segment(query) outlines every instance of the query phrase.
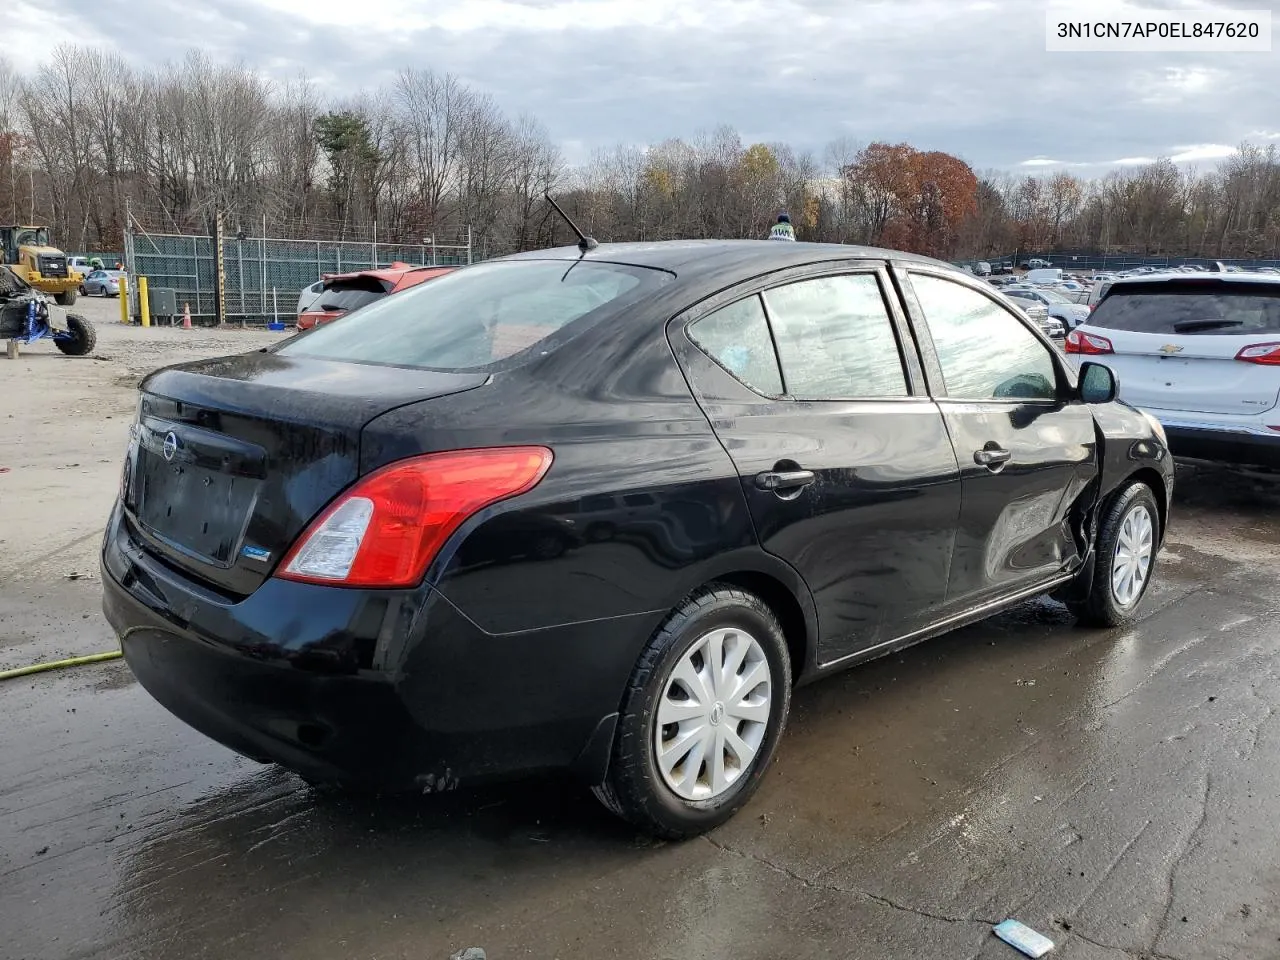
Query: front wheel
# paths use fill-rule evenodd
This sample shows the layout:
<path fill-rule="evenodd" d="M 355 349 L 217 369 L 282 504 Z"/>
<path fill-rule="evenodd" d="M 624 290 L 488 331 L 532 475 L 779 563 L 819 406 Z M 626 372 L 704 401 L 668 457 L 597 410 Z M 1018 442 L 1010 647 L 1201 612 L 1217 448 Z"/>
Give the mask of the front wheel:
<path fill-rule="evenodd" d="M 77 297 L 77 291 L 73 289 L 55 295 L 55 300 L 58 305 L 65 306 L 70 306 L 75 304 Z"/>
<path fill-rule="evenodd" d="M 634 670 L 623 702 L 607 779 L 594 792 L 609 809 L 644 830 L 670 840 L 699 835 L 729 820 L 753 795 L 776 750 L 788 716 L 791 688 L 791 667 L 785 638 L 775 615 L 760 598 L 737 587 L 720 584 L 701 590 L 674 611 L 648 644 Z"/>
<path fill-rule="evenodd" d="M 96 331 L 92 324 L 85 318 L 77 314 L 68 314 L 66 319 L 68 331 L 65 335 L 55 336 L 54 340 L 57 348 L 66 355 L 73 356 L 84 356 L 92 352 L 96 345 Z"/>
<path fill-rule="evenodd" d="M 1144 482 L 1134 482 L 1117 494 L 1104 508 L 1098 529 L 1094 575 L 1087 597 L 1070 605 L 1071 611 L 1084 626 L 1115 627 L 1132 622 L 1154 574 L 1160 537 L 1158 508 L 1153 492 Z"/>

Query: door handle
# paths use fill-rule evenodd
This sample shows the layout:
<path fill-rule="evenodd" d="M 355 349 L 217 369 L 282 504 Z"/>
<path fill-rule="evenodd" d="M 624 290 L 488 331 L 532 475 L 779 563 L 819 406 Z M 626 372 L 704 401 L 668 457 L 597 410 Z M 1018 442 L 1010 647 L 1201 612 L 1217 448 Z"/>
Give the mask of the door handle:
<path fill-rule="evenodd" d="M 982 449 L 975 452 L 973 456 L 975 463 L 991 468 L 998 468 L 1010 460 L 1012 456 L 1011 452 L 1000 447 L 993 442 Z"/>
<path fill-rule="evenodd" d="M 793 470 L 789 471 L 768 471 L 757 474 L 755 478 L 755 484 L 759 489 L 776 492 L 798 489 L 813 483 L 816 479 L 815 472 L 808 470 Z"/>

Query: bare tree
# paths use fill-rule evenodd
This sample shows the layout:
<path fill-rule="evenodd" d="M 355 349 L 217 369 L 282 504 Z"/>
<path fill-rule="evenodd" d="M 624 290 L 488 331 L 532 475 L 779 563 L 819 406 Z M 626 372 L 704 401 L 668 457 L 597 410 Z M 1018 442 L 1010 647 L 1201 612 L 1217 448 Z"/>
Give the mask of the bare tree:
<path fill-rule="evenodd" d="M 21 146 L 18 124 L 19 98 L 21 90 L 20 78 L 7 59 L 0 55 L 0 217 L 12 222 L 18 221 L 19 196 L 17 178 L 17 169 L 20 162 Z"/>
<path fill-rule="evenodd" d="M 956 257 L 1085 250 L 1234 257 L 1280 256 L 1280 156 L 1275 145 L 1245 145 L 1213 169 L 1188 171 L 1167 160 L 1086 180 L 1061 172 L 1029 176 L 993 171 L 977 177 L 960 159 L 899 144 L 832 141 L 818 155 L 781 143 L 744 144 L 737 130 L 725 125 L 649 144 L 623 144 L 572 170 L 536 117 L 510 117 L 491 96 L 447 74 L 405 69 L 389 86 L 331 101 L 304 78 L 277 84 L 243 63 L 221 64 L 195 51 L 176 63 L 141 69 L 101 50 L 62 46 L 34 71 L 22 76 L 0 58 L 0 219 L 48 220 L 60 244 L 84 247 L 118 244 L 127 208 L 151 231 L 207 232 L 216 214 L 247 230 L 267 219 L 279 236 L 419 242 L 428 235 L 448 243 L 470 229 L 483 253 L 525 249 L 566 240 L 565 226 L 548 213 L 541 196 L 552 187 L 576 219 L 601 240 L 761 236 L 778 209 L 787 208 L 805 239 L 860 243 L 888 242 Z"/>

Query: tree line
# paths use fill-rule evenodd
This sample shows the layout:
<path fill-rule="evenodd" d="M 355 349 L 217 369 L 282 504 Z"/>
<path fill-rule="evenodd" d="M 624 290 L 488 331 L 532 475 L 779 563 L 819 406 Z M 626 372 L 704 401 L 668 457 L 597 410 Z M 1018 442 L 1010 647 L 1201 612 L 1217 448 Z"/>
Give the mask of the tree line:
<path fill-rule="evenodd" d="M 493 97 L 448 74 L 405 68 L 387 86 L 327 102 L 306 79 L 276 84 L 244 63 L 220 64 L 193 50 L 181 61 L 143 70 L 97 48 L 61 46 L 36 71 L 23 76 L 0 57 L 0 222 L 46 222 L 66 249 L 117 249 L 129 217 L 138 230 L 209 234 L 219 213 L 227 230 L 291 238 L 451 244 L 469 232 L 481 257 L 566 242 L 570 235 L 541 199 L 550 190 L 582 227 L 602 241 L 764 236 L 780 211 L 788 211 L 801 239 L 887 246 L 952 259 L 1060 249 L 1230 258 L 1280 256 L 1280 160 L 1275 145 L 1247 145 L 1212 169 L 1188 170 L 1165 159 L 1088 179 L 1063 171 L 1041 176 L 975 170 L 955 155 L 899 144 L 837 140 L 818 152 L 776 143 L 747 143 L 729 126 L 640 148 L 601 149 L 586 164 L 570 166 L 537 117 L 508 115 Z"/>

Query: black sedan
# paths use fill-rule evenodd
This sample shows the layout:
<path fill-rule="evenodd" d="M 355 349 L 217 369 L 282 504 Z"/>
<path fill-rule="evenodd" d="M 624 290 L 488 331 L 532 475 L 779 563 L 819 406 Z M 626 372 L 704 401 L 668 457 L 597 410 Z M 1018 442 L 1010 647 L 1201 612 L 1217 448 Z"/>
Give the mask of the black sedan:
<path fill-rule="evenodd" d="M 1167 520 L 1174 470 L 1159 423 L 1119 401 L 1109 369 L 1086 363 L 1077 374 L 1030 320 L 984 282 L 936 261 L 885 250 L 827 245 L 702 241 L 541 251 L 467 267 L 265 351 L 165 368 L 146 378 L 102 558 L 106 613 L 141 684 L 178 717 L 243 755 L 291 768 L 313 783 L 438 791 L 497 777 L 560 769 L 582 777 L 614 811 L 659 836 L 686 837 L 722 823 L 749 799 L 779 743 L 794 686 L 984 617 L 1039 594 L 1052 593 L 1089 626 L 1128 622 L 1150 584 Z"/>

